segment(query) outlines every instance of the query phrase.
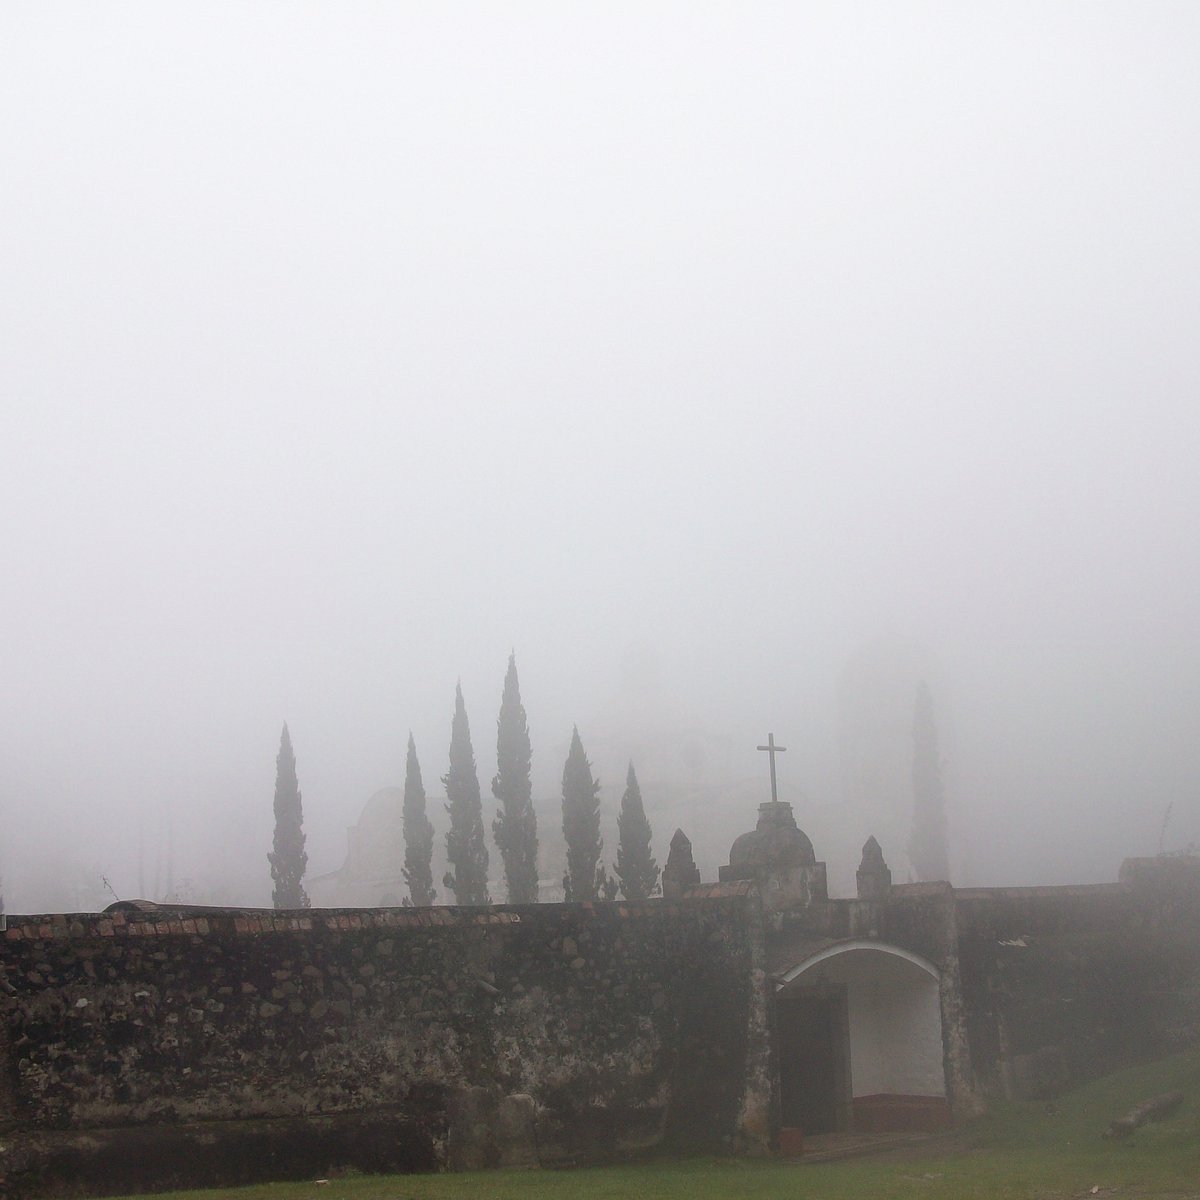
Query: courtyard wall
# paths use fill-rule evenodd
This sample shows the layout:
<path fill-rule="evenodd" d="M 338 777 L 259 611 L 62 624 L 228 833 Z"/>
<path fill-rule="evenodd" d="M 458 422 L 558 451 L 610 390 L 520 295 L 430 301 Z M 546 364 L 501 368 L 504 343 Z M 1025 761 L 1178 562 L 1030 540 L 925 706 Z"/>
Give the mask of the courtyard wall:
<path fill-rule="evenodd" d="M 108 1179 L 113 1188 L 243 1180 L 260 1172 L 277 1176 L 291 1145 L 304 1175 L 321 1168 L 312 1155 L 326 1164 L 414 1170 L 530 1162 L 561 1164 L 609 1160 L 657 1148 L 681 1152 L 766 1152 L 770 1143 L 771 1073 L 761 913 L 753 888 L 733 884 L 701 898 L 670 902 L 273 913 L 192 910 L 12 918 L 0 945 L 5 1039 L 0 1045 L 0 1120 L 10 1165 L 9 1192 L 51 1190 L 75 1170 Z M 169 1178 L 131 1179 L 120 1147 L 153 1126 L 161 1146 L 198 1136 L 208 1147 L 204 1172 L 186 1164 Z"/>
<path fill-rule="evenodd" d="M 973 1068 L 980 1086 L 987 1094 L 1026 1097 L 1051 1096 L 1066 1086 L 1139 1062 L 1176 1052 L 1200 1040 L 1200 870 L 1195 859 L 1127 860 L 1119 883 L 1095 886 L 967 890 L 956 893 L 956 916 L 963 998 Z"/>
<path fill-rule="evenodd" d="M 1127 859 L 1118 882 L 1097 885 L 964 889 L 937 882 L 895 886 L 879 900 L 831 900 L 771 915 L 767 946 L 776 969 L 806 955 L 818 940 L 875 939 L 916 953 L 938 968 L 947 1093 L 959 1118 L 979 1114 L 993 1097 L 1049 1097 L 1070 1086 L 1133 1063 L 1170 1054 L 1200 1041 L 1200 860 L 1191 857 Z"/>

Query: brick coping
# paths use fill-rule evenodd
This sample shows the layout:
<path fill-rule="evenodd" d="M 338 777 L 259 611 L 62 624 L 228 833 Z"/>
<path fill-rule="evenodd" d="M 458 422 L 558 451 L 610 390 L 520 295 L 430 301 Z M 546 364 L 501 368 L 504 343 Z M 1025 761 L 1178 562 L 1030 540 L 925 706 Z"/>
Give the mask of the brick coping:
<path fill-rule="evenodd" d="M 617 919 L 635 919 L 678 914 L 698 904 L 718 904 L 745 899 L 750 893 L 742 889 L 713 894 L 700 891 L 676 900 L 619 901 L 496 907 L 466 907 L 446 906 L 365 910 L 315 909 L 282 911 L 210 909 L 203 915 L 195 908 L 184 914 L 177 909 L 119 911 L 100 914 L 9 915 L 3 935 L 5 942 L 159 936 L 248 935 L 321 931 L 348 931 L 452 927 L 489 927 L 519 925 L 524 915 L 555 913 L 565 920 L 581 911 Z"/>

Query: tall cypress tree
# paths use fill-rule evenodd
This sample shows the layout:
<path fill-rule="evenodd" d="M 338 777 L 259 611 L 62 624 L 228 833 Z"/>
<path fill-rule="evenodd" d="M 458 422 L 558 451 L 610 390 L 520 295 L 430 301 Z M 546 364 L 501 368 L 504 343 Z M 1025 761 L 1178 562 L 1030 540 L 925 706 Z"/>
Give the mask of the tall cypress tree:
<path fill-rule="evenodd" d="M 526 714 L 521 701 L 514 653 L 510 655 L 497 726 L 497 754 L 498 770 L 492 782 L 492 792 L 501 805 L 492 825 L 493 833 L 503 859 L 509 902 L 515 904 L 536 903 L 538 898 L 537 838 L 536 817 L 531 798 L 531 750 Z"/>
<path fill-rule="evenodd" d="M 309 901 L 302 884 L 307 864 L 300 792 L 296 770 L 296 762 L 286 722 L 283 727 L 277 761 L 277 773 L 274 797 L 274 827 L 273 850 L 268 856 L 273 882 L 273 905 L 275 909 L 309 908 Z"/>
<path fill-rule="evenodd" d="M 650 897 L 656 887 L 660 872 L 651 852 L 651 828 L 645 813 L 643 801 L 634 768 L 630 762 L 627 777 L 627 785 L 622 798 L 618 819 L 619 838 L 615 872 L 620 881 L 621 895 L 631 901 Z"/>
<path fill-rule="evenodd" d="M 436 899 L 432 878 L 433 826 L 427 815 L 426 797 L 413 737 L 410 732 L 407 750 L 402 816 L 405 851 L 404 878 L 409 887 L 411 903 L 416 906 L 430 906 Z"/>
<path fill-rule="evenodd" d="M 460 683 L 457 687 L 449 754 L 449 770 L 442 780 L 447 792 L 447 811 L 450 817 L 450 828 L 447 834 L 447 855 L 451 868 L 444 878 L 444 885 L 454 892 L 456 901 L 459 905 L 484 905 L 492 903 L 488 894 L 488 871 L 489 857 L 484 838 L 480 789 L 462 692 Z"/>
<path fill-rule="evenodd" d="M 914 870 L 919 881 L 949 880 L 945 799 L 936 727 L 930 690 L 923 681 L 918 688 L 914 705 L 912 778 L 914 803 L 912 832 L 909 849 Z"/>
<path fill-rule="evenodd" d="M 575 726 L 563 774 L 562 803 L 563 829 L 567 851 L 567 871 L 564 878 L 565 897 L 568 902 L 597 899 L 597 874 L 602 847 L 599 829 L 599 782 L 593 778 L 591 765 L 586 756 L 578 731 Z"/>

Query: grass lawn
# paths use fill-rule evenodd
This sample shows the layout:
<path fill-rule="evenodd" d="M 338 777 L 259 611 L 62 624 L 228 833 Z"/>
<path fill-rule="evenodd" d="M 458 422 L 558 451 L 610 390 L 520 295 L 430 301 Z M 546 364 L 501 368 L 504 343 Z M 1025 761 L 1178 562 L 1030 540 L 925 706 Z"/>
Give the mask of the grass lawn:
<path fill-rule="evenodd" d="M 262 1185 L 247 1188 L 170 1194 L 178 1200 L 216 1200 L 217 1196 L 246 1200 L 614 1200 L 631 1197 L 659 1200 L 892 1200 L 985 1197 L 1042 1200 L 1097 1196 L 1200 1200 L 1200 1054 L 1199 1050 L 1110 1076 L 1060 1098 L 1052 1107 L 1040 1102 L 999 1106 L 989 1117 L 961 1131 L 953 1142 L 912 1148 L 887 1155 L 821 1164 L 694 1160 L 568 1171 L 518 1171 L 420 1176 L 355 1176 L 316 1183 Z M 1178 1088 L 1186 1094 L 1182 1109 L 1163 1123 L 1147 1125 L 1126 1141 L 1107 1141 L 1100 1137 L 1110 1121 L 1151 1096 Z"/>

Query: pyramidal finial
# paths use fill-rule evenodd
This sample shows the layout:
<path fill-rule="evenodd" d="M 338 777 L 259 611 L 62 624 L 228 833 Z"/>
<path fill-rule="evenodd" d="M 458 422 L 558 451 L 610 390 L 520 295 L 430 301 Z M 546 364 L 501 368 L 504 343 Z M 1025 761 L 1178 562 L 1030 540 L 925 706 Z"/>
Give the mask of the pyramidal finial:
<path fill-rule="evenodd" d="M 662 872 L 662 883 L 664 899 L 678 898 L 689 888 L 701 883 L 701 875 L 693 859 L 691 843 L 682 830 L 677 828 L 671 840 L 667 862 Z"/>

